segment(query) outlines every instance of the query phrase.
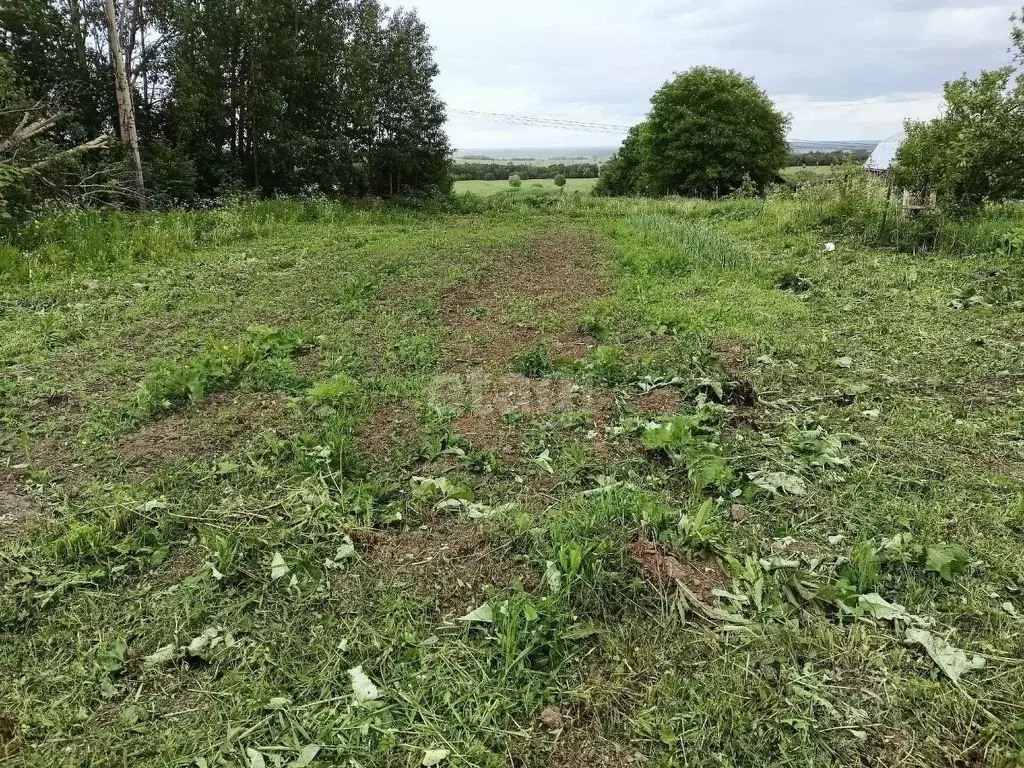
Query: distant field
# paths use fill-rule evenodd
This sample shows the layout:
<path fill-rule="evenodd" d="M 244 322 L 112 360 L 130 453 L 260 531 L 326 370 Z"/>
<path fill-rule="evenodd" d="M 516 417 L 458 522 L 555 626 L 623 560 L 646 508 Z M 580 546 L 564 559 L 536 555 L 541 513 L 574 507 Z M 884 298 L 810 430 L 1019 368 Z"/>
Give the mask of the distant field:
<path fill-rule="evenodd" d="M 531 158 L 520 157 L 514 158 L 490 158 L 486 159 L 458 157 L 453 158 L 453 162 L 457 164 L 507 164 L 522 165 L 545 166 L 561 164 L 569 165 L 583 163 L 606 162 L 612 155 L 603 155 L 568 157 L 553 157 Z"/>
<path fill-rule="evenodd" d="M 482 195 L 490 195 L 511 189 L 507 180 L 489 181 L 472 180 L 474 181 L 457 181 L 453 190 L 457 193 L 463 193 L 470 192 Z M 567 179 L 565 191 L 578 191 L 587 192 L 592 189 L 598 179 Z M 553 181 L 549 179 L 543 180 L 523 180 L 521 191 L 538 188 L 534 185 L 540 185 L 545 189 L 555 189 Z"/>
<path fill-rule="evenodd" d="M 788 178 L 798 175 L 804 174 L 808 174 L 824 176 L 834 173 L 836 167 L 832 166 L 792 166 L 786 168 L 781 171 L 782 175 Z"/>

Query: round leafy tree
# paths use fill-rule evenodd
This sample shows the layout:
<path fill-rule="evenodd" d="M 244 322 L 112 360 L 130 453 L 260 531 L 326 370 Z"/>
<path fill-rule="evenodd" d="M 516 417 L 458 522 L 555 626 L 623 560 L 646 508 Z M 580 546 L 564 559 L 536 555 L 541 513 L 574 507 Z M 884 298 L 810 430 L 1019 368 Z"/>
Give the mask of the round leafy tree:
<path fill-rule="evenodd" d="M 560 173 L 554 176 L 553 181 L 554 185 L 559 188 L 563 188 L 566 184 L 566 177 Z"/>
<path fill-rule="evenodd" d="M 518 189 L 522 185 L 522 181 L 520 176 L 516 174 L 511 174 L 508 180 L 509 185 L 514 189 Z"/>
<path fill-rule="evenodd" d="M 644 178 L 643 148 L 644 144 L 642 134 L 646 127 L 644 123 L 631 128 L 619 151 L 614 155 L 600 168 L 599 177 L 593 191 L 596 196 L 624 196 L 644 194 L 647 190 Z"/>
<path fill-rule="evenodd" d="M 701 66 L 679 75 L 664 85 L 652 98 L 652 107 L 641 135 L 645 180 L 650 191 L 663 194 L 710 195 L 725 194 L 741 186 L 746 175 L 759 187 L 773 180 L 786 163 L 789 151 L 786 139 L 790 118 L 777 110 L 767 95 L 753 80 L 733 71 Z"/>

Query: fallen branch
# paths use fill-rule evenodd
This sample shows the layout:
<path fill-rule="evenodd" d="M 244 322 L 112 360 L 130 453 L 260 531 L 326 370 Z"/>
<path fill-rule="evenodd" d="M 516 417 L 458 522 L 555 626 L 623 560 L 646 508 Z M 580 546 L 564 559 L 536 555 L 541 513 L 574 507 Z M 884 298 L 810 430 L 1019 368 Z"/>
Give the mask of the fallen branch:
<path fill-rule="evenodd" d="M 37 172 L 53 164 L 70 158 L 76 155 L 87 151 L 104 148 L 108 147 L 111 137 L 107 135 L 102 135 L 84 143 L 72 148 L 63 151 L 32 164 L 24 169 L 29 172 Z"/>
<path fill-rule="evenodd" d="M 0 141 L 0 153 L 6 152 L 33 137 L 50 129 L 65 117 L 68 113 L 59 113 L 28 123 L 29 114 L 27 111 L 18 126 L 10 136 Z"/>

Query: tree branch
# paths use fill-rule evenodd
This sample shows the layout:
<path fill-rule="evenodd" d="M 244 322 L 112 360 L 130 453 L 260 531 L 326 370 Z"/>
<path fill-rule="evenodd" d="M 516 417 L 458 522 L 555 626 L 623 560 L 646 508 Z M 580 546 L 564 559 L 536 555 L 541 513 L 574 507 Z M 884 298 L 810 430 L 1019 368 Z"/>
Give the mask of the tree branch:
<path fill-rule="evenodd" d="M 58 113 L 28 124 L 28 113 L 26 112 L 19 125 L 11 135 L 0 141 L 0 153 L 6 152 L 33 137 L 50 129 L 65 117 L 68 113 Z"/>
<path fill-rule="evenodd" d="M 70 158 L 84 152 L 108 147 L 111 137 L 107 135 L 101 135 L 89 141 L 72 148 L 63 151 L 32 164 L 24 169 L 29 172 L 37 172 L 53 164 Z"/>

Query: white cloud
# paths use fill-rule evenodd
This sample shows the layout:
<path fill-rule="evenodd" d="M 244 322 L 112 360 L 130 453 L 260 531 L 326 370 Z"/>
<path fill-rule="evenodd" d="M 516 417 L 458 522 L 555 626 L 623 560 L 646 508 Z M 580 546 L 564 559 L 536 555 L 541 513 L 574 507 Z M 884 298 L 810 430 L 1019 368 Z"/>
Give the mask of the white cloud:
<path fill-rule="evenodd" d="M 824 140 L 881 138 L 898 130 L 906 118 L 929 118 L 938 112 L 942 83 L 961 74 L 1001 66 L 1008 61 L 1009 16 L 1021 3 L 977 0 L 865 0 L 822 3 L 818 0 L 598 0 L 518 0 L 514 3 L 471 0 L 410 0 L 430 29 L 442 73 L 437 84 L 442 98 L 453 108 L 629 125 L 643 118 L 652 92 L 674 73 L 700 63 L 734 68 L 754 77 L 793 118 L 793 137 Z M 616 137 L 510 125 L 453 115 L 448 130 L 457 148 L 492 147 L 588 146 L 618 144 Z"/>

